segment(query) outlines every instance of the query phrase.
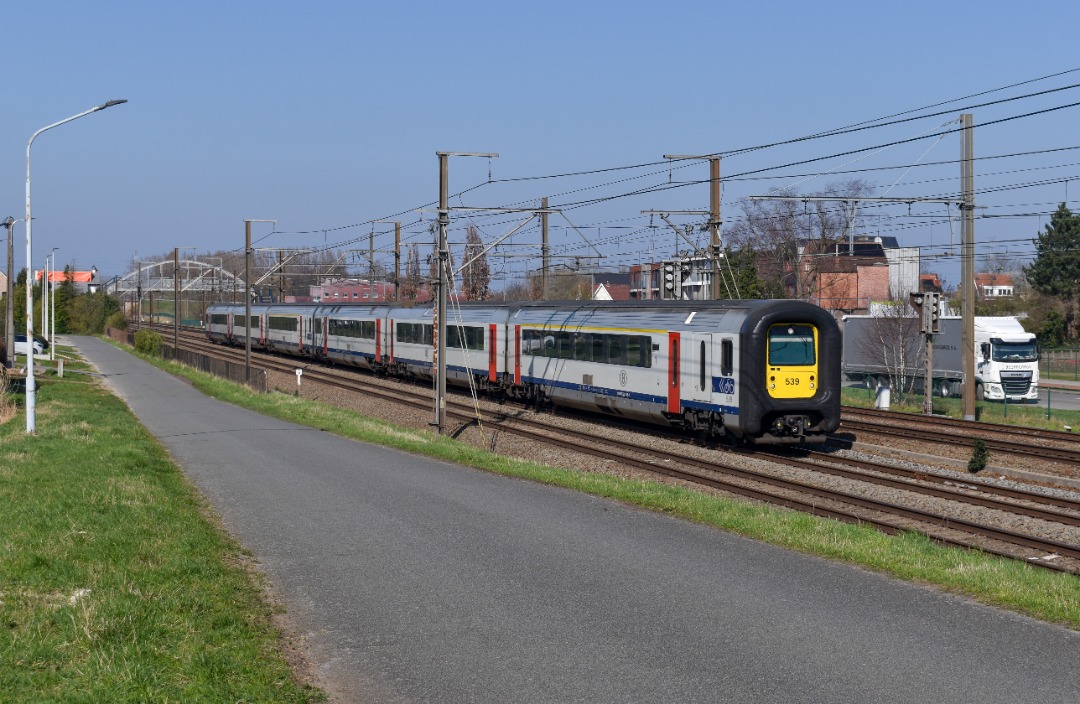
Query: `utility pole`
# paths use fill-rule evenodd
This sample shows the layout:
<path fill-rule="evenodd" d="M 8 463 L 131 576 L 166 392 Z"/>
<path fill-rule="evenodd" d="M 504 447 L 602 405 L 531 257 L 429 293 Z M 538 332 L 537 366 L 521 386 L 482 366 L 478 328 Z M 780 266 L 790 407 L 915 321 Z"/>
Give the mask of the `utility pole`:
<path fill-rule="evenodd" d="M 436 323 L 433 339 L 433 349 L 436 378 L 435 420 L 436 432 L 441 435 L 445 424 L 446 362 L 445 356 L 447 289 L 449 277 L 449 252 L 447 238 L 447 230 L 449 223 L 448 184 L 448 156 L 464 156 L 498 158 L 498 153 L 436 152 L 439 162 L 439 193 L 438 227 Z"/>
<path fill-rule="evenodd" d="M 711 300 L 720 300 L 720 266 L 719 261 L 721 254 L 720 228 L 721 224 L 720 215 L 721 200 L 720 179 L 720 156 L 710 157 L 710 219 L 708 224 L 710 232 L 710 257 L 712 266 L 711 285 Z"/>
<path fill-rule="evenodd" d="M 548 294 L 548 280 L 550 263 L 549 258 L 550 253 L 549 246 L 549 212 L 548 214 L 549 201 L 549 197 L 543 197 L 541 205 L 542 211 L 540 215 L 542 239 L 542 259 L 541 282 L 541 300 L 547 300 Z"/>
<path fill-rule="evenodd" d="M 136 322 L 135 325 L 136 331 L 141 330 L 141 316 L 142 294 L 141 269 L 141 262 L 136 258 L 136 275 L 137 279 L 136 284 L 136 293 L 135 318 Z"/>
<path fill-rule="evenodd" d="M 245 328 L 246 332 L 245 339 L 245 383 L 250 384 L 251 332 L 251 302 L 252 298 L 251 279 L 251 259 L 252 255 L 251 236 L 251 222 L 270 222 L 276 224 L 276 220 L 269 220 L 245 219 L 245 289 L 244 293 L 245 303 Z M 235 278 L 234 280 L 234 299 L 235 297 Z"/>
<path fill-rule="evenodd" d="M 394 251 L 395 263 L 394 292 L 394 302 L 400 300 L 400 267 L 401 263 L 400 242 L 400 229 L 401 223 L 395 220 L 395 247 Z"/>
<path fill-rule="evenodd" d="M 962 217 L 961 221 L 962 307 L 962 368 L 964 379 L 962 402 L 964 419 L 974 421 L 976 417 L 975 408 L 974 303 L 975 294 L 974 277 L 974 216 L 973 135 L 973 114 L 961 114 L 962 135 L 961 174 Z"/>
<path fill-rule="evenodd" d="M 179 292 L 180 288 L 179 283 L 179 276 L 178 257 L 179 247 L 174 247 L 174 313 L 174 337 L 173 342 L 174 354 L 178 349 L 178 336 L 180 315 Z"/>

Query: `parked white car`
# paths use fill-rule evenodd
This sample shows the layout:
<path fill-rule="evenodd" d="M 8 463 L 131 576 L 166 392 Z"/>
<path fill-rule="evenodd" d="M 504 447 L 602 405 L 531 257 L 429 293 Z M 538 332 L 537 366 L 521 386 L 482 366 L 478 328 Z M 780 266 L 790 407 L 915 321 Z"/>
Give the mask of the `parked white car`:
<path fill-rule="evenodd" d="M 28 347 L 26 339 L 26 335 L 15 335 L 14 352 L 17 355 L 24 355 L 28 354 Z M 43 354 L 45 349 L 39 340 L 35 339 L 33 341 L 33 349 L 35 355 Z"/>

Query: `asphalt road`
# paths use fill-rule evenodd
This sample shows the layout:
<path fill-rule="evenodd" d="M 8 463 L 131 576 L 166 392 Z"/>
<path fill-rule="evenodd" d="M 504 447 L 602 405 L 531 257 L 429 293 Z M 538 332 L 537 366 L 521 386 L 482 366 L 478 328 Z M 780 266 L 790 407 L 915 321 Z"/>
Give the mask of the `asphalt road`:
<path fill-rule="evenodd" d="M 72 338 L 80 350 L 104 375 L 212 502 L 228 528 L 260 561 L 297 631 L 305 636 L 333 701 L 504 702 L 937 702 L 961 703 L 1076 702 L 1080 692 L 1080 635 L 926 589 L 585 495 L 501 477 L 363 444 L 264 417 L 204 397 L 187 385 L 95 338 Z"/>

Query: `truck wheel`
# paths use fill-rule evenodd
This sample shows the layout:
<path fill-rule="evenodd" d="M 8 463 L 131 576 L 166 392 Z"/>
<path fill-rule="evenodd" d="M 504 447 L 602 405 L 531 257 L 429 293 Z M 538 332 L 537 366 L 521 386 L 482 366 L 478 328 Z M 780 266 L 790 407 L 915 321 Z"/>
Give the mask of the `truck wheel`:
<path fill-rule="evenodd" d="M 984 388 L 982 384 L 977 384 L 976 386 L 975 397 L 976 401 L 983 401 L 985 396 L 984 392 Z"/>

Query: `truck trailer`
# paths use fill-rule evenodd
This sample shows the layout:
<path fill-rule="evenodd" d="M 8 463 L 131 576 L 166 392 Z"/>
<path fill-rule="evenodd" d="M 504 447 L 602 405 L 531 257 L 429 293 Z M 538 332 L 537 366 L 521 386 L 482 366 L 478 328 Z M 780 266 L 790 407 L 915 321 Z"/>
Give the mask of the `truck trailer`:
<path fill-rule="evenodd" d="M 851 315 L 843 317 L 843 371 L 848 380 L 875 386 L 883 383 L 915 392 L 922 390 L 925 373 L 925 335 L 919 332 L 919 319 Z M 1035 335 L 1024 330 L 1017 318 L 976 316 L 974 320 L 975 392 L 977 400 L 1006 400 L 1013 402 L 1034 402 L 1038 400 L 1039 354 Z M 933 336 L 932 388 L 935 394 L 943 396 L 961 396 L 963 387 L 962 338 L 962 319 L 957 316 L 941 317 L 941 332 Z"/>

